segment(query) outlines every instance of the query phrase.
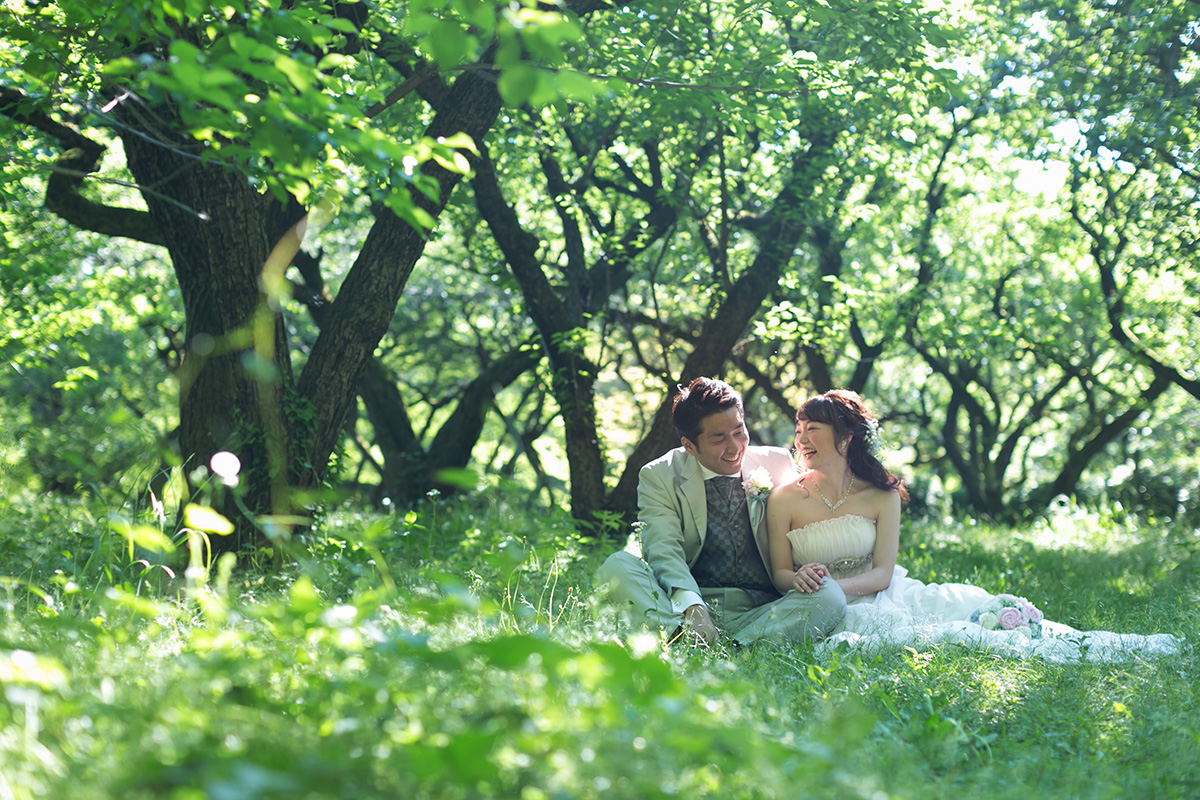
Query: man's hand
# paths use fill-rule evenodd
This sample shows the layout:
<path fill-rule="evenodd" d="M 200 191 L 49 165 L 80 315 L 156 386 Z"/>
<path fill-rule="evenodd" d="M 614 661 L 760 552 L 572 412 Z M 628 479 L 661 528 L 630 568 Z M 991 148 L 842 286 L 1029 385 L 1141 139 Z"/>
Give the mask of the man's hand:
<path fill-rule="evenodd" d="M 716 644 L 718 635 L 718 630 L 712 620 L 707 607 L 701 604 L 694 604 L 684 611 L 683 634 L 700 640 L 699 643 L 705 646 L 712 646 Z"/>

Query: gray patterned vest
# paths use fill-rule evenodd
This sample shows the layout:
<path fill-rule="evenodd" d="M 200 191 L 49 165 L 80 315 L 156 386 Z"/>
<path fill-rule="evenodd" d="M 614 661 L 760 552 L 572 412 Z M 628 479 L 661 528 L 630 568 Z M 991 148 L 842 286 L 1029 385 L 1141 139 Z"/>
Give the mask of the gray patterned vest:
<path fill-rule="evenodd" d="M 751 529 L 746 497 L 740 476 L 720 476 L 705 481 L 707 517 L 707 529 L 704 545 L 691 570 L 699 586 L 713 588 L 738 588 L 747 591 L 758 604 L 777 599 L 780 595 L 773 585 L 763 562 Z"/>

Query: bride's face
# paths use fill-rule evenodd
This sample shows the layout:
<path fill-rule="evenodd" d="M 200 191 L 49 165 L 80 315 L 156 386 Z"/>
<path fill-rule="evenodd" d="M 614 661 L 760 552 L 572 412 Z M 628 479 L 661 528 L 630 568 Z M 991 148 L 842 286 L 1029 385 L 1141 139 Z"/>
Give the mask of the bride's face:
<path fill-rule="evenodd" d="M 812 420 L 801 420 L 797 422 L 795 443 L 796 449 L 805 467 L 812 469 L 836 459 L 844 460 L 844 456 L 839 452 L 832 425 Z"/>

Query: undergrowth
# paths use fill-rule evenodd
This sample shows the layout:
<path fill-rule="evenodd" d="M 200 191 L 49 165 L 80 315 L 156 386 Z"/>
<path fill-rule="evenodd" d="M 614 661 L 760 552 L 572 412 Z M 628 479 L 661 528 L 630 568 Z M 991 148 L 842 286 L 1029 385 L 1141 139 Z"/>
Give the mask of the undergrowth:
<path fill-rule="evenodd" d="M 662 634 L 633 628 L 594 597 L 591 575 L 619 538 L 583 536 L 564 514 L 530 508 L 519 494 L 491 491 L 463 499 L 432 498 L 411 512 L 381 515 L 344 508 L 330 513 L 291 563 L 186 570 L 186 553 L 164 558 L 139 547 L 99 504 L 36 498 L 0 507 L 0 798 L 355 798 L 948 797 L 1190 797 L 1200 793 L 1200 667 L 1190 647 L 1179 657 L 1112 664 L 1051 664 L 947 647 L 867 655 L 844 650 L 819 658 L 811 645 L 702 650 L 664 646 Z M 1086 629 L 1175 633 L 1196 641 L 1195 532 L 1065 507 L 1027 528 L 1011 529 L 962 520 L 906 523 L 900 560 L 920 580 L 969 582 L 1026 595 L 1053 618 Z"/>

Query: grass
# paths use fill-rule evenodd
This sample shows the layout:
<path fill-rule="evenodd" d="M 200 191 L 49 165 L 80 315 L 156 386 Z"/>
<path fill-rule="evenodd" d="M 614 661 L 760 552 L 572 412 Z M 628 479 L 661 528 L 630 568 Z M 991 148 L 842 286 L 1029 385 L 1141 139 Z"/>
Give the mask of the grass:
<path fill-rule="evenodd" d="M 521 495 L 492 491 L 462 500 L 433 499 L 409 515 L 372 516 L 347 508 L 331 513 L 295 563 L 281 570 L 264 564 L 189 581 L 129 549 L 100 506 L 29 497 L 0 509 L 0 798 L 442 798 L 861 797 L 865 798 L 1188 797 L 1200 796 L 1200 666 L 1191 647 L 1179 658 L 1109 664 L 1049 664 L 951 648 L 866 655 L 845 651 L 818 658 L 811 646 L 703 650 L 664 649 L 660 635 L 631 628 L 591 595 L 591 575 L 612 546 L 585 539 L 563 515 L 530 509 Z M 1057 619 L 1085 629 L 1175 633 L 1197 641 L 1196 536 L 1179 524 L 1141 522 L 1066 507 L 1040 523 L 1016 530 L 954 520 L 907 525 L 900 560 L 920 580 L 975 582 L 992 591 L 1018 591 Z"/>

